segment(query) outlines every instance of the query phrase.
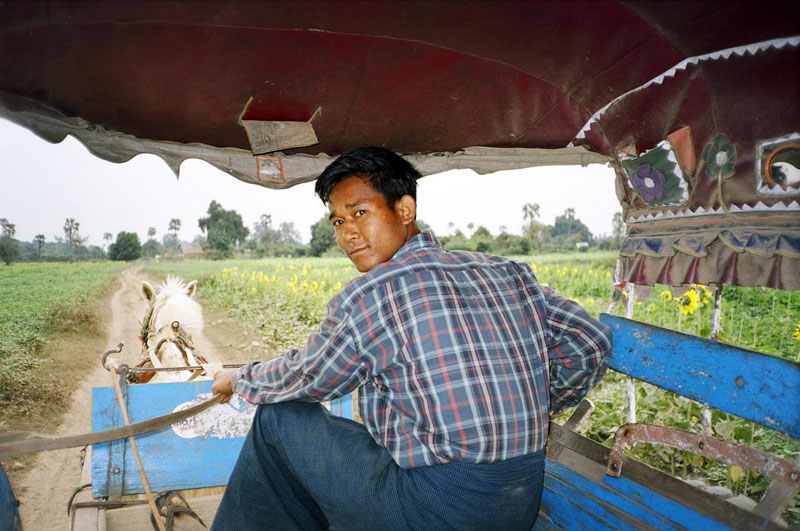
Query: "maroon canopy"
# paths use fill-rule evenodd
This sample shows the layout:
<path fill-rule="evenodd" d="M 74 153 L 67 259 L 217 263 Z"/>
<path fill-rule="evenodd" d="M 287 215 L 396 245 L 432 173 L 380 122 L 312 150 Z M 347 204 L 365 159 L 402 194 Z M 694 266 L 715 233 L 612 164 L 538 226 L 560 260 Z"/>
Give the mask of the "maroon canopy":
<path fill-rule="evenodd" d="M 482 172 L 545 164 L 612 163 L 617 170 L 617 188 L 630 232 L 622 250 L 625 279 L 641 284 L 726 283 L 800 289 L 800 4 L 753 2 L 627 2 L 599 0 L 587 2 L 374 2 L 191 2 L 9 2 L 0 4 L 0 115 L 23 125 L 52 142 L 72 133 L 103 159 L 122 162 L 143 151 L 160 155 L 176 171 L 184 158 L 201 158 L 245 181 L 279 189 L 313 179 L 334 155 L 362 145 L 382 145 L 407 155 L 425 174 L 463 166 Z"/>

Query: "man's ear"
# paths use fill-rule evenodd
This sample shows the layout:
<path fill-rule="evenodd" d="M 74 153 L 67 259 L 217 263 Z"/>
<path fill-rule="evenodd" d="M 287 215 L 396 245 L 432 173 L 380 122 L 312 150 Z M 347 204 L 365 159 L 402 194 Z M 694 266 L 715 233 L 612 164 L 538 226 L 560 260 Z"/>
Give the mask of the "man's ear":
<path fill-rule="evenodd" d="M 416 217 L 416 200 L 410 195 L 406 194 L 399 199 L 395 205 L 395 209 L 400 217 L 403 224 L 407 225 L 415 221 Z"/>

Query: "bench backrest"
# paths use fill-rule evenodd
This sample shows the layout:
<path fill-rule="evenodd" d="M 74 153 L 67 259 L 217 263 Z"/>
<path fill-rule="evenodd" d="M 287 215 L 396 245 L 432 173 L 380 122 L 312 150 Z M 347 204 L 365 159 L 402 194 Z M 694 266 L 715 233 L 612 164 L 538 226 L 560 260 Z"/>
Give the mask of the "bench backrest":
<path fill-rule="evenodd" d="M 703 404 L 752 421 L 795 438 L 800 438 L 800 364 L 776 357 L 609 314 L 602 314 L 599 319 L 613 329 L 613 346 L 609 361 L 610 368 L 689 398 Z"/>

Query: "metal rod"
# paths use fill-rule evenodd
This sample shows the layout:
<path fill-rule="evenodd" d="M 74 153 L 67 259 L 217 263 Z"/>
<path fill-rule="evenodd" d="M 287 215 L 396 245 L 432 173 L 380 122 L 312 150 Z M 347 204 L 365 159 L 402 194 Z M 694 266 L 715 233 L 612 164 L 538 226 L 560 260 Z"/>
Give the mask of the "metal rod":
<path fill-rule="evenodd" d="M 617 429 L 609 456 L 607 474 L 614 477 L 620 477 L 622 468 L 624 448 L 638 442 L 657 444 L 695 453 L 699 455 L 751 470 L 778 480 L 796 488 L 800 486 L 800 467 L 785 459 L 742 445 L 732 443 L 704 435 L 659 425 L 641 424 L 627 424 Z"/>
<path fill-rule="evenodd" d="M 154 367 L 129 367 L 122 365 L 118 370 L 118 372 L 138 373 L 161 372 L 176 372 L 198 370 L 203 370 L 204 366 L 193 366 L 171 367 L 162 367 L 158 368 Z M 238 368 L 244 366 L 244 363 L 237 363 L 233 364 L 222 364 L 222 368 Z M 126 367 L 126 369 L 122 369 L 122 367 Z"/>

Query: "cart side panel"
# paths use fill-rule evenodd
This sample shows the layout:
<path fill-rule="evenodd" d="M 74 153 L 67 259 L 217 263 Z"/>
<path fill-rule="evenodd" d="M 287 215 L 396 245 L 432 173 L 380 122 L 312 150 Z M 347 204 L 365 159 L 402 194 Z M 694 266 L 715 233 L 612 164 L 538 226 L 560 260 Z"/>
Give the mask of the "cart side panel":
<path fill-rule="evenodd" d="M 707 406 L 719 409 L 796 438 L 800 438 L 800 392 L 800 365 L 777 357 L 674 331 L 608 314 L 602 314 L 600 319 L 613 329 L 613 350 L 609 359 L 610 368 L 694 400 Z"/>

